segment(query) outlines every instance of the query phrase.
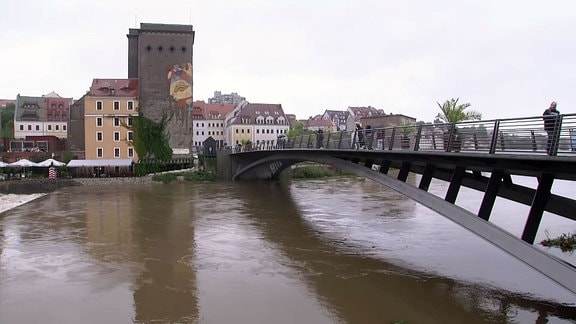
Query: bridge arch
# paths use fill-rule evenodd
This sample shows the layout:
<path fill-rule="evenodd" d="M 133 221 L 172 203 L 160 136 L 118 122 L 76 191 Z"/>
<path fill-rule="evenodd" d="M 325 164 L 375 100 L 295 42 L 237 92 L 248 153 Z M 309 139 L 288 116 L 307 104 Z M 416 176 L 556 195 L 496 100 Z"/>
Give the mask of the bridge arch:
<path fill-rule="evenodd" d="M 232 179 L 236 180 L 249 179 L 277 179 L 283 171 L 295 164 L 307 161 L 315 162 L 332 166 L 372 180 L 400 193 L 433 210 L 484 239 L 535 269 L 569 290 L 576 294 L 576 268 L 564 261 L 539 249 L 473 213 L 456 205 L 448 199 L 443 199 L 424 190 L 388 175 L 387 171 L 375 170 L 371 168 L 377 158 L 370 156 L 359 159 L 358 154 L 370 155 L 371 153 L 356 153 L 357 151 L 349 152 L 348 157 L 344 158 L 337 153 L 326 150 L 314 150 L 294 151 L 279 150 L 275 151 L 248 152 L 232 155 L 237 161 L 238 167 Z M 405 170 L 406 161 L 400 164 Z M 407 173 L 411 169 L 408 163 L 408 171 L 403 170 Z M 459 168 L 455 166 L 455 174 Z M 361 159 L 363 164 L 358 163 Z"/>

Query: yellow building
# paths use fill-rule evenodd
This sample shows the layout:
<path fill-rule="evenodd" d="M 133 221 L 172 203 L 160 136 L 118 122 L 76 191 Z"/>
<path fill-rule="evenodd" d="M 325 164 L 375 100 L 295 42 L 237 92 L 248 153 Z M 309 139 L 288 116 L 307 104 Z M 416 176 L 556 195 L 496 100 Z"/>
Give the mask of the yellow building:
<path fill-rule="evenodd" d="M 137 117 L 138 95 L 138 79 L 94 79 L 89 92 L 84 97 L 84 125 L 85 159 L 89 160 L 100 159 L 132 159 L 137 162 L 137 156 L 133 144 L 132 118 Z"/>

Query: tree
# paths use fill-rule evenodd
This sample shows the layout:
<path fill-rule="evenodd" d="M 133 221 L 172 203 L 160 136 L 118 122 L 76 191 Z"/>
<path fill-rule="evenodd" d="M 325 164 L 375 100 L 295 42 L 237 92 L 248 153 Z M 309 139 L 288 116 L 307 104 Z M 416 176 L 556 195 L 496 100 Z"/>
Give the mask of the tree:
<path fill-rule="evenodd" d="M 436 118 L 441 121 L 445 123 L 457 123 L 462 121 L 471 120 L 480 120 L 482 117 L 481 113 L 472 110 L 465 112 L 468 107 L 470 107 L 470 103 L 458 104 L 459 98 L 447 100 L 442 104 L 437 103 L 441 111 Z"/>
<path fill-rule="evenodd" d="M 5 138 L 14 138 L 14 121 L 15 105 L 12 103 L 8 103 L 5 108 L 0 109 L 0 115 L 1 113 L 0 120 L 1 123 L 0 128 L 1 132 L 0 137 Z"/>
<path fill-rule="evenodd" d="M 300 121 L 296 121 L 296 122 L 293 126 L 288 132 L 287 136 L 290 137 L 294 137 L 303 135 L 312 134 L 313 132 L 305 128 L 305 125 Z"/>
<path fill-rule="evenodd" d="M 172 149 L 170 148 L 168 135 L 165 132 L 166 125 L 169 119 L 165 113 L 159 122 L 155 122 L 145 117 L 140 112 L 139 115 L 133 118 L 133 124 L 132 129 L 134 132 L 134 136 L 133 145 L 138 155 L 139 159 L 149 159 L 154 158 L 158 160 L 169 160 L 172 156 Z"/>

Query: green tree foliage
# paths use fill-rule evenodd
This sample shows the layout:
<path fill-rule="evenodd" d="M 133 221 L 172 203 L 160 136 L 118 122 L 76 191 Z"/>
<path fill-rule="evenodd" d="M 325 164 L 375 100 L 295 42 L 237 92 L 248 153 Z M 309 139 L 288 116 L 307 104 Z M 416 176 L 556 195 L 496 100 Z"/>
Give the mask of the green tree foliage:
<path fill-rule="evenodd" d="M 304 124 L 300 121 L 296 121 L 296 122 L 293 126 L 288 132 L 287 136 L 289 137 L 293 137 L 310 134 L 313 133 L 313 132 L 307 129 Z"/>
<path fill-rule="evenodd" d="M 140 159 L 150 159 L 154 158 L 160 160 L 169 160 L 172 156 L 172 149 L 170 148 L 168 135 L 165 132 L 165 130 L 168 119 L 166 115 L 164 115 L 160 122 L 155 122 L 145 117 L 140 113 L 138 116 L 133 118 L 133 123 L 132 127 L 134 135 L 133 145 Z"/>
<path fill-rule="evenodd" d="M 470 107 L 470 103 L 458 104 L 459 98 L 447 100 L 442 104 L 437 103 L 441 111 L 436 118 L 446 123 L 456 123 L 468 120 L 480 120 L 482 117 L 481 113 L 471 110 L 466 112 L 465 110 Z"/>
<path fill-rule="evenodd" d="M 5 138 L 14 138 L 14 123 L 15 105 L 12 103 L 9 104 L 7 104 L 5 108 L 0 109 L 1 114 L 0 118 L 1 122 L 1 127 L 0 125 L 1 132 L 0 137 Z"/>

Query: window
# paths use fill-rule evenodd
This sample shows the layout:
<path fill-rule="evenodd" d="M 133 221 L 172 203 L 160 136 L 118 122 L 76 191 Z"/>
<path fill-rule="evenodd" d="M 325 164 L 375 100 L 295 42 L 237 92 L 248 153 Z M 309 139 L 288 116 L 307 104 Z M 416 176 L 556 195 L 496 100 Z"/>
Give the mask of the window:
<path fill-rule="evenodd" d="M 133 125 L 132 118 L 133 117 L 128 117 L 127 120 L 127 124 L 128 126 L 132 126 Z"/>
<path fill-rule="evenodd" d="M 128 101 L 127 104 L 127 109 L 130 110 L 134 110 L 134 102 L 132 101 Z"/>
<path fill-rule="evenodd" d="M 129 156 L 130 158 L 134 156 L 134 149 L 130 147 L 129 147 L 127 151 L 128 158 Z"/>
<path fill-rule="evenodd" d="M 52 125 L 48 125 L 47 127 L 48 131 L 51 131 L 52 129 Z"/>
<path fill-rule="evenodd" d="M 19 125 L 19 128 L 22 132 L 24 129 L 24 125 Z"/>
<path fill-rule="evenodd" d="M 133 141 L 133 133 L 132 131 L 128 131 L 127 133 L 127 137 L 129 141 Z"/>
<path fill-rule="evenodd" d="M 103 142 L 103 134 L 102 132 L 98 132 L 96 133 L 97 141 L 101 142 L 102 140 Z"/>
<path fill-rule="evenodd" d="M 39 131 L 40 129 L 39 125 L 36 125 L 35 128 L 36 131 Z"/>
<path fill-rule="evenodd" d="M 67 129 L 67 125 L 63 125 L 63 131 L 66 131 Z"/>
<path fill-rule="evenodd" d="M 119 110 L 120 108 L 120 102 L 118 101 L 114 101 L 113 104 L 113 109 L 115 110 Z"/>
<path fill-rule="evenodd" d="M 27 125 L 28 132 L 29 131 L 33 130 L 32 129 L 32 126 L 31 125 Z"/>
<path fill-rule="evenodd" d="M 103 148 L 99 147 L 98 149 L 97 147 L 97 156 L 98 158 L 102 158 L 103 156 Z"/>
<path fill-rule="evenodd" d="M 120 156 L 120 148 L 116 147 L 114 149 L 114 156 L 115 158 L 119 158 Z"/>
<path fill-rule="evenodd" d="M 114 125 L 115 127 L 119 127 L 120 125 L 120 118 L 118 117 L 114 117 Z"/>
<path fill-rule="evenodd" d="M 97 110 L 101 111 L 103 108 L 103 102 L 101 101 L 97 101 L 96 104 L 96 110 Z"/>
<path fill-rule="evenodd" d="M 58 131 L 59 131 L 59 125 L 55 125 L 55 130 Z"/>
<path fill-rule="evenodd" d="M 120 132 L 116 131 L 114 133 L 114 141 L 116 142 L 120 141 Z"/>
<path fill-rule="evenodd" d="M 103 125 L 103 121 L 102 117 L 97 117 L 96 120 L 96 126 L 98 127 L 102 127 Z"/>

